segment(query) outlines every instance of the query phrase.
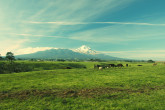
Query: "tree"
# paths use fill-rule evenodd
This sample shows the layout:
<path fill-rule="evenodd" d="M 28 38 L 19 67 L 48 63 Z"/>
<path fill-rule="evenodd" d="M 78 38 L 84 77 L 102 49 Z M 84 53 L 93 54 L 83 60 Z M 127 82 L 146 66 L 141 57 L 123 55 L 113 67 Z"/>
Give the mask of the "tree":
<path fill-rule="evenodd" d="M 155 61 L 151 60 L 146 61 L 149 63 L 155 63 Z"/>
<path fill-rule="evenodd" d="M 61 61 L 64 62 L 66 60 L 62 59 L 57 59 L 57 61 Z"/>
<path fill-rule="evenodd" d="M 4 59 L 2 57 L 0 53 L 0 60 Z"/>
<path fill-rule="evenodd" d="M 6 59 L 8 59 L 12 64 L 13 60 L 15 60 L 14 54 L 11 52 L 7 52 L 6 55 Z"/>

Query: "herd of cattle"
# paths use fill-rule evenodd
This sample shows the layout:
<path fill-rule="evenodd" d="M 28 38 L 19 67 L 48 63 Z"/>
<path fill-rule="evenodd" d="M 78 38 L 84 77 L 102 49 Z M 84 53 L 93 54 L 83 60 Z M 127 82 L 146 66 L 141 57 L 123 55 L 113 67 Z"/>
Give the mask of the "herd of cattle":
<path fill-rule="evenodd" d="M 94 69 L 102 69 L 114 67 L 124 67 L 124 65 L 123 64 L 119 64 L 115 65 L 116 64 L 111 64 L 101 65 L 95 64 L 94 67 Z M 153 66 L 156 66 L 157 64 L 158 63 L 153 63 Z M 125 65 L 126 67 L 130 66 L 132 66 L 127 64 Z M 144 66 L 142 65 L 136 65 L 139 66 Z M 164 64 L 165 66 L 165 63 L 163 63 Z"/>
<path fill-rule="evenodd" d="M 94 69 L 102 69 L 114 67 L 124 67 L 123 64 L 116 64 L 118 65 L 112 64 L 100 65 L 95 64 L 94 67 Z M 126 67 L 128 67 L 128 64 L 126 64 Z"/>

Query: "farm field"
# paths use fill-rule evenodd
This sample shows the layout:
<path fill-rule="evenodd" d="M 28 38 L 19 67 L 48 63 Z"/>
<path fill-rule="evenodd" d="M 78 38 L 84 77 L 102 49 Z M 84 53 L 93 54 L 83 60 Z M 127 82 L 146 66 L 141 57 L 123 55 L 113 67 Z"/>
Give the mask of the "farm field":
<path fill-rule="evenodd" d="M 93 69 L 94 64 L 106 64 L 115 63 L 115 64 L 122 63 L 125 67 L 126 62 L 119 62 L 114 62 L 66 62 L 62 63 L 58 62 L 24 62 L 30 65 L 31 64 L 38 63 L 39 66 L 34 71 L 17 73 L 5 74 L 0 74 L 0 110 L 7 110 L 5 109 L 14 110 L 165 110 L 165 67 L 162 63 L 158 63 L 158 65 L 154 66 L 150 63 L 141 62 L 135 63 L 137 62 L 127 63 L 132 66 L 119 68 L 118 67 L 110 68 L 100 70 L 96 69 Z M 57 66 L 58 65 L 67 65 L 74 64 L 78 64 L 85 65 L 86 68 L 61 69 L 53 68 L 51 65 Z M 140 64 L 141 66 L 136 66 Z M 42 66 L 45 64 L 46 66 Z"/>

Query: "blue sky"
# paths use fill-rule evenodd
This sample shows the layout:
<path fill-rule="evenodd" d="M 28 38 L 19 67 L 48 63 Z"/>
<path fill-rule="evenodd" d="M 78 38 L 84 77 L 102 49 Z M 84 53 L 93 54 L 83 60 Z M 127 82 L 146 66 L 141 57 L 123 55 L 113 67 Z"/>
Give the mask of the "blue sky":
<path fill-rule="evenodd" d="M 11 51 L 16 54 L 20 54 L 29 53 L 42 50 L 53 48 L 65 48 L 74 49 L 79 47 L 82 45 L 86 45 L 99 52 L 113 56 L 127 58 L 142 59 L 165 60 L 165 19 L 165 6 L 164 8 L 165 0 L 0 0 L 0 54 L 5 55 L 6 52 Z"/>

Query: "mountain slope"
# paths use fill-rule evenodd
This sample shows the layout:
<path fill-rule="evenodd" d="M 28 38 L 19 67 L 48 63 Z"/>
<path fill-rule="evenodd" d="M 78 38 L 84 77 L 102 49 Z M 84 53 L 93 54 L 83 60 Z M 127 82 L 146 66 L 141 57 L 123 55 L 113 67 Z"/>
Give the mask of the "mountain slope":
<path fill-rule="evenodd" d="M 74 59 L 85 60 L 94 59 L 109 60 L 123 60 L 122 58 L 114 57 L 108 55 L 100 54 L 99 54 L 95 51 L 88 47 L 84 45 L 83 46 L 79 48 L 74 50 L 64 49 L 52 49 L 43 51 L 39 51 L 34 53 L 21 55 L 17 55 L 16 58 L 29 59 L 34 59 L 32 58 L 37 59 Z"/>
<path fill-rule="evenodd" d="M 16 58 L 22 58 L 29 59 L 33 58 L 40 59 L 88 59 L 93 58 L 93 56 L 79 53 L 73 51 L 68 49 L 51 49 L 49 50 L 41 51 L 34 53 L 31 54 L 17 55 Z"/>
<path fill-rule="evenodd" d="M 107 55 L 103 54 L 97 54 L 93 56 L 97 57 L 96 58 L 104 60 L 124 60 L 124 58 L 120 58 Z"/>

